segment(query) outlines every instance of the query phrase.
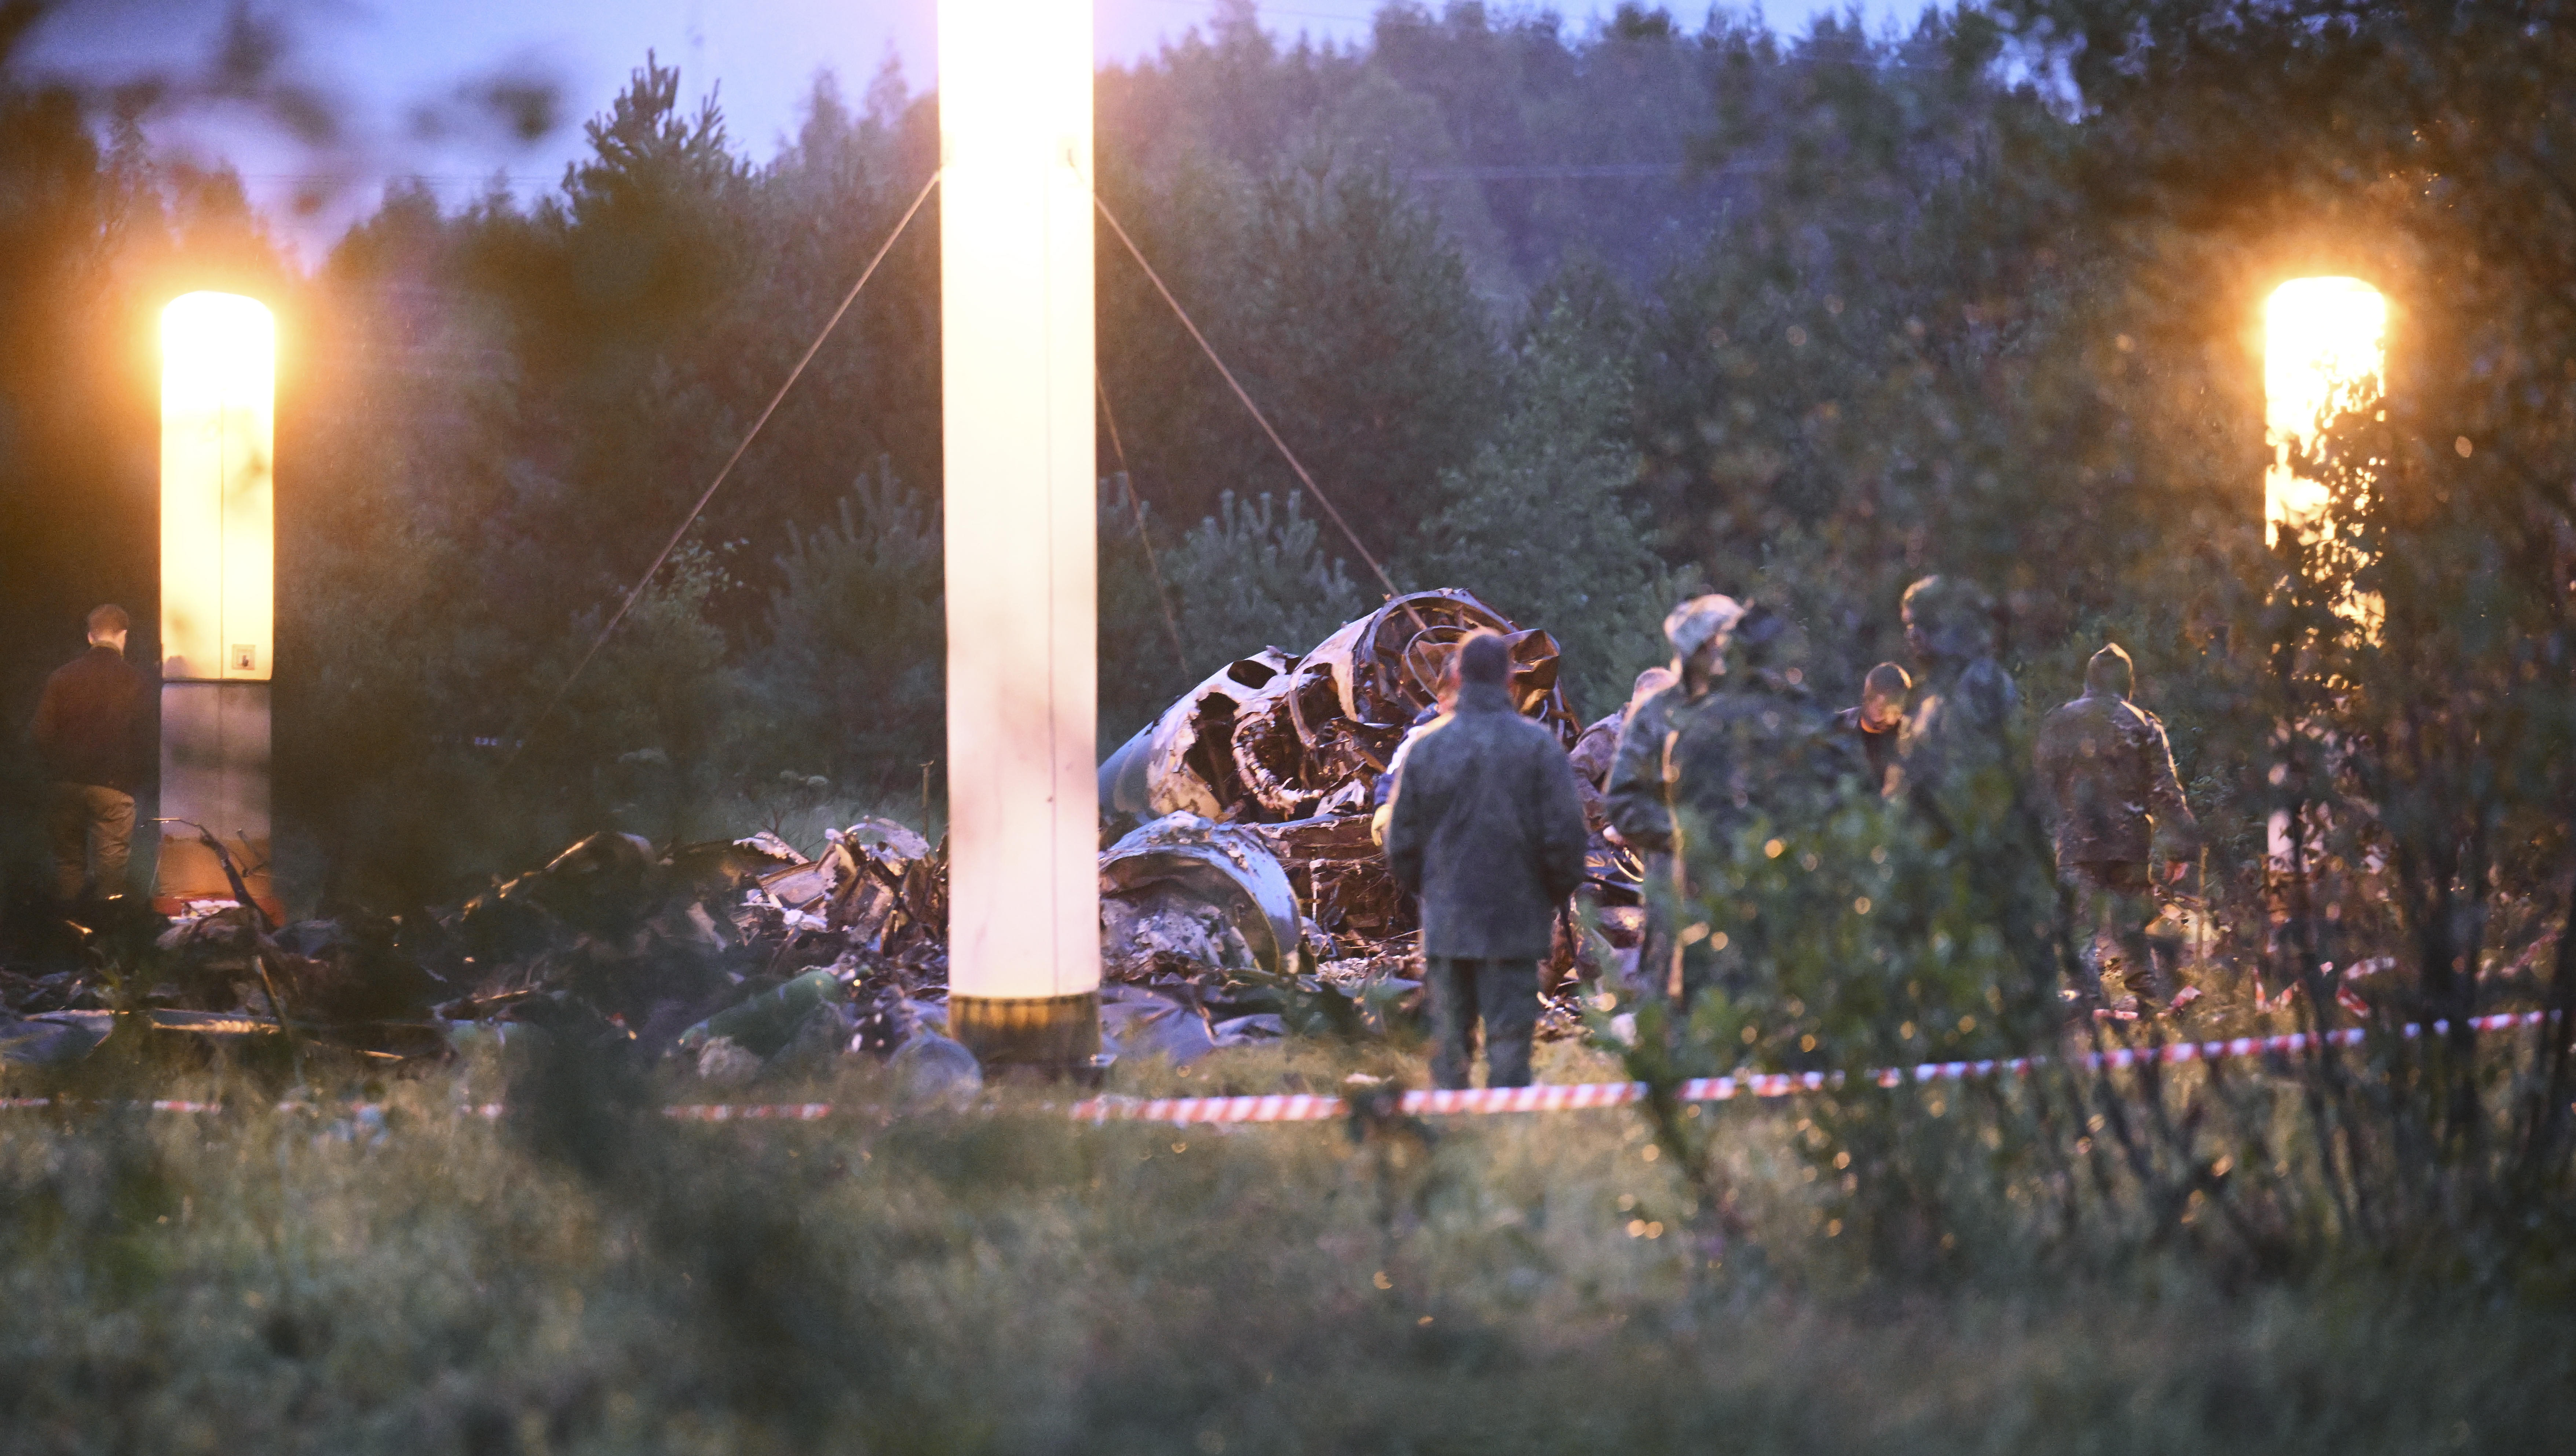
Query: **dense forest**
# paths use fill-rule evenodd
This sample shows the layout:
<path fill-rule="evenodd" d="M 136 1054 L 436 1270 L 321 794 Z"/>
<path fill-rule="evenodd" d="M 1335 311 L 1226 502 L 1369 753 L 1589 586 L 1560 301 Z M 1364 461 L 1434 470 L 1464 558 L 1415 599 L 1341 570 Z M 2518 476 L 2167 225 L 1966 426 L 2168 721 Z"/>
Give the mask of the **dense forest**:
<path fill-rule="evenodd" d="M 2463 75 L 2501 96 L 2546 94 L 2526 16 L 2429 3 L 2369 22 L 2334 5 L 2278 7 L 2070 2 L 1927 14 L 1903 34 L 1829 20 L 1789 37 L 1743 15 L 1627 7 L 1595 29 L 1507 6 L 1388 4 L 1361 45 L 1284 44 L 1248 3 L 1098 84 L 1101 193 L 1353 524 L 1357 544 L 1331 531 L 1127 255 L 1104 233 L 1099 260 L 1103 429 L 1101 741 L 1113 745 L 1198 675 L 1267 643 L 1298 650 L 1377 597 L 1358 544 L 1405 586 L 1461 585 L 1562 638 L 1578 710 L 1605 712 L 1662 646 L 1654 624 L 1696 582 L 1787 608 L 1811 679 L 1829 698 L 1901 647 L 1893 608 L 1904 582 L 1936 568 L 1981 579 L 2004 600 L 2009 659 L 2052 702 L 2104 632 L 2126 641 L 2193 777 L 2235 796 L 2272 721 L 2260 635 L 2260 367 L 2251 330 L 2263 288 L 2298 271 L 2360 271 L 2400 287 L 2414 435 L 2387 447 L 2437 490 L 2565 531 L 2564 211 L 2553 111 L 2454 119 Z M 233 179 L 156 160 L 129 110 L 4 69 L 6 421 L 8 712 L 19 716 L 86 605 L 113 596 L 152 621 L 153 308 L 183 286 L 234 286 L 276 301 L 283 321 L 279 777 L 283 838 L 317 891 L 376 903 L 432 894 L 605 822 L 664 838 L 731 830 L 795 803 L 913 803 L 940 755 L 941 592 L 1010 586 L 940 579 L 935 194 L 637 611 L 551 717 L 536 715 L 932 171 L 936 102 L 891 66 L 856 93 L 820 80 L 799 133 L 774 158 L 749 158 L 698 80 L 650 59 L 585 123 L 590 152 L 542 197 L 450 207 L 401 184 L 308 275 L 286 266 Z M 2438 118 L 2527 138 L 2490 156 L 2441 156 Z M 2493 415 L 2532 428 L 2512 450 L 2453 451 Z M 2550 563 L 2511 579 L 2554 602 Z M 2387 179 L 2440 163 L 2420 194 Z"/>

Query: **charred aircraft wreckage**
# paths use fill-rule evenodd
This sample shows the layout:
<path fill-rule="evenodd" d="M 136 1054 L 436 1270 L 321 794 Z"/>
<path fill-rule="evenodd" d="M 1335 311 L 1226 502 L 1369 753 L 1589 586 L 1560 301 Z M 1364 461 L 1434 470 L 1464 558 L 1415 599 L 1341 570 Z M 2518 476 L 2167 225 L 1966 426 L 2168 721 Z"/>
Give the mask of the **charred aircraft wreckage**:
<path fill-rule="evenodd" d="M 160 985 L 110 987 L 74 972 L 36 978 L 0 974 L 0 1062 L 82 1056 L 121 1010 L 165 1029 L 305 1036 L 398 1056 L 521 1033 L 629 1038 L 643 1050 L 688 1055 L 711 1080 L 740 1080 L 786 1057 L 897 1049 L 945 1028 L 947 850 L 897 822 L 873 818 L 833 832 L 813 860 L 773 833 L 659 851 L 637 836 L 602 832 L 451 910 L 362 925 L 320 921 L 275 928 L 252 905 L 215 909 L 158 930 Z M 1558 644 L 1543 630 L 1522 630 L 1463 590 L 1398 596 L 1301 655 L 1270 647 L 1214 673 L 1109 756 L 1099 770 L 1106 848 L 1101 854 L 1104 1031 L 1122 1053 L 1188 1060 L 1211 1048 L 1295 1031 L 1380 1033 L 1418 1002 L 1418 923 L 1375 843 L 1371 822 L 1395 749 L 1433 701 L 1446 662 L 1473 631 L 1500 632 L 1512 647 L 1514 702 L 1571 749 L 1580 732 L 1558 683 Z M 1641 931 L 1638 862 L 1596 828 L 1583 917 L 1569 905 L 1544 982 L 1554 991 L 1619 959 Z M 1572 1008 L 1559 1003 L 1548 1021 L 1570 1030 Z"/>
<path fill-rule="evenodd" d="M 1153 872 L 1189 846 L 1203 866 L 1222 861 L 1249 897 L 1260 886 L 1284 883 L 1303 917 L 1298 943 L 1309 951 L 1305 967 L 1340 983 L 1407 961 L 1418 948 L 1418 924 L 1373 841 L 1370 820 L 1396 747 L 1434 700 L 1441 673 L 1466 636 L 1480 630 L 1503 634 L 1512 651 L 1511 694 L 1522 713 L 1549 727 L 1570 751 L 1580 732 L 1560 686 L 1558 644 L 1543 630 L 1522 630 L 1467 592 L 1441 589 L 1403 596 L 1344 626 L 1302 656 L 1270 646 L 1213 674 L 1108 757 L 1099 773 L 1103 812 L 1151 821 L 1103 854 L 1104 906 L 1137 897 Z M 1594 845 L 1588 894 L 1613 907 L 1637 904 L 1639 865 L 1604 839 Z M 1149 917 L 1125 917 L 1115 908 L 1105 910 L 1107 967 L 1131 972 L 1160 953 L 1149 930 Z M 1601 960 L 1610 947 L 1596 946 L 1588 957 L 1568 918 L 1549 981 L 1561 980 L 1578 959 Z M 1300 971 L 1284 939 L 1265 969 L 1292 976 Z"/>

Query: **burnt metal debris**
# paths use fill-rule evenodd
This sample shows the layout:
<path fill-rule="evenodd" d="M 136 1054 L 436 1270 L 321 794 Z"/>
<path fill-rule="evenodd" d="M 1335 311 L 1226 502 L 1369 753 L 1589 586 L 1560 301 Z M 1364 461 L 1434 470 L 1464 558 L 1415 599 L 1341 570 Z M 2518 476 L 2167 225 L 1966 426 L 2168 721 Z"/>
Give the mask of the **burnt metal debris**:
<path fill-rule="evenodd" d="M 1419 928 L 1379 854 L 1367 821 L 1378 785 L 1404 735 L 1435 700 L 1440 673 L 1465 637 L 1479 630 L 1502 634 L 1512 648 L 1511 693 L 1523 713 L 1549 726 L 1570 750 L 1580 731 L 1559 684 L 1559 648 L 1545 630 L 1524 630 L 1467 592 L 1447 589 L 1402 595 L 1339 628 L 1303 655 L 1270 646 L 1211 675 L 1109 756 L 1099 775 L 1105 811 L 1168 824 L 1175 815 L 1249 831 L 1237 838 L 1266 848 L 1326 943 L 1316 961 L 1401 955 Z"/>
<path fill-rule="evenodd" d="M 0 1061 L 28 1067 L 77 1060 L 121 1022 L 206 1036 L 334 1043 L 368 1055 L 403 1057 L 530 1035 L 628 1043 L 646 1057 L 677 1057 L 713 1082 L 738 1082 L 787 1064 L 854 1051 L 945 1068 L 947 850 L 908 825 L 875 817 L 829 831 L 811 858 L 775 832 L 662 849 L 637 836 L 603 831 L 453 907 L 392 919 L 306 922 L 274 930 L 250 907 L 199 906 L 175 922 L 154 917 L 114 956 L 90 948 L 88 969 L 27 978 L 0 971 Z M 1514 700 L 1571 749 L 1581 731 L 1559 686 L 1558 644 L 1543 630 L 1523 630 L 1466 592 L 1443 589 L 1395 598 L 1300 655 L 1269 647 L 1210 676 L 1110 756 L 1100 769 L 1104 814 L 1126 825 L 1101 853 L 1104 1031 L 1120 1052 L 1187 1062 L 1213 1049 L 1297 1033 L 1385 1034 L 1419 1006 L 1418 925 L 1372 837 L 1370 815 L 1394 749 L 1431 704 L 1444 664 L 1472 631 L 1500 632 L 1512 645 Z M 1617 966 L 1639 916 L 1635 856 L 1597 834 L 1584 898 L 1598 913 L 1564 917 L 1549 985 Z M 1576 1025 L 1570 1003 L 1555 1005 L 1546 1022 L 1562 1034 Z"/>
<path fill-rule="evenodd" d="M 1372 786 L 1421 710 L 1433 704 L 1440 671 L 1465 637 L 1481 629 L 1505 635 L 1513 650 L 1512 692 L 1522 711 L 1553 728 L 1570 749 L 1579 730 L 1558 684 L 1558 646 L 1545 630 L 1522 630 L 1465 591 L 1439 590 L 1404 595 L 1345 625 L 1302 656 L 1271 646 L 1212 675 L 1111 755 L 1100 771 L 1104 807 L 1144 818 L 1185 812 L 1218 822 L 1279 823 L 1367 812 Z"/>
<path fill-rule="evenodd" d="M 1192 903 L 1204 913 L 1260 896 L 1248 887 L 1284 883 L 1303 916 L 1304 969 L 1291 964 L 1284 925 L 1268 935 L 1279 955 L 1251 948 L 1254 963 L 1304 994 L 1348 1000 L 1361 1026 L 1378 1025 L 1418 997 L 1418 921 L 1378 850 L 1369 817 L 1395 749 L 1434 700 L 1442 670 L 1468 634 L 1484 630 L 1504 635 L 1512 651 L 1511 693 L 1521 712 L 1548 726 L 1570 751 L 1582 732 L 1559 685 L 1559 646 L 1547 631 L 1522 629 L 1466 591 L 1436 590 L 1395 597 L 1300 655 L 1274 645 L 1229 664 L 1193 689 L 1109 756 L 1099 774 L 1104 811 L 1147 822 L 1103 857 L 1108 974 L 1135 973 L 1144 962 L 1184 959 L 1167 942 L 1189 926 Z M 1642 928 L 1637 857 L 1597 831 L 1583 900 L 1599 909 L 1591 931 L 1566 914 L 1546 979 L 1552 992 L 1633 957 Z M 1210 847 L 1246 889 L 1190 897 L 1188 876 L 1166 877 L 1147 888 L 1109 865 L 1174 840 Z M 1559 1005 L 1549 1023 L 1561 1031 L 1575 1024 L 1570 1006 Z M 1333 999 L 1310 1002 L 1339 1014 Z"/>

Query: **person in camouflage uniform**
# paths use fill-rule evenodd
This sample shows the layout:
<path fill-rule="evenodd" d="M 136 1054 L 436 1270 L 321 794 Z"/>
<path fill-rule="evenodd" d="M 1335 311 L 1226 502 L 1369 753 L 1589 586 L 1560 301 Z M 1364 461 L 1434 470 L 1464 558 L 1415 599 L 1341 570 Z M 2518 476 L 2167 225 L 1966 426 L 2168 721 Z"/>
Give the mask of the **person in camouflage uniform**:
<path fill-rule="evenodd" d="M 1647 701 L 1678 681 L 1675 672 L 1667 666 L 1645 668 L 1635 679 L 1631 697 L 1616 710 L 1586 727 L 1570 754 L 1590 828 L 1597 835 L 1609 827 L 1605 795 L 1616 760 L 1620 737 L 1629 718 Z"/>
<path fill-rule="evenodd" d="M 1979 587 L 1960 578 L 1929 576 L 1912 583 L 1901 601 L 1907 643 L 1924 669 L 1914 706 L 1900 731 L 1899 762 L 1890 791 L 1927 815 L 1942 833 L 1954 832 L 1973 808 L 1979 779 L 2008 765 L 2010 723 L 2021 703 L 2017 688 L 1996 657 L 1994 601 Z"/>
<path fill-rule="evenodd" d="M 1777 615 L 1714 594 L 1681 604 L 1665 622 L 1676 651 L 1680 682 L 1639 705 L 1624 730 L 1606 798 L 1612 824 L 1628 843 L 1646 855 L 1651 932 L 1639 967 L 1649 993 L 1688 997 L 1720 975 L 1720 951 L 1710 937 L 1693 938 L 1674 954 L 1679 908 L 1696 897 L 1685 868 L 1697 856 L 1736 853 L 1741 835 L 1758 820 L 1787 830 L 1819 821 L 1847 786 L 1867 782 L 1867 764 L 1858 746 L 1800 686 L 1768 668 L 1765 658 L 1786 625 Z"/>
<path fill-rule="evenodd" d="M 2129 701 L 2134 671 L 2128 654 L 2116 643 L 2104 646 L 2088 663 L 2084 694 L 2050 712 L 2039 727 L 2034 754 L 2043 811 L 2051 822 L 2060 877 L 2079 902 L 2078 924 L 2110 937 L 2122 957 L 2124 977 L 2131 989 L 2168 997 L 2172 988 L 2153 958 L 2145 927 L 2153 917 L 2151 858 L 2160 839 L 2177 874 L 2199 841 L 2199 829 L 2179 783 L 2165 729 L 2156 716 Z"/>

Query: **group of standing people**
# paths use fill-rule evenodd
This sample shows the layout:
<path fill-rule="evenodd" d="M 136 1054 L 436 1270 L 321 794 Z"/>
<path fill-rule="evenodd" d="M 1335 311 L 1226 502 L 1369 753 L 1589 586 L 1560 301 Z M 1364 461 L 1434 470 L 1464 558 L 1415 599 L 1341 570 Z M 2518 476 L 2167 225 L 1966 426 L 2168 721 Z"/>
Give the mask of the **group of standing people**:
<path fill-rule="evenodd" d="M 1674 664 L 1642 674 L 1628 707 L 1588 729 L 1569 757 L 1545 729 L 1517 714 L 1506 689 L 1509 662 L 1500 637 L 1471 637 L 1456 654 L 1456 706 L 1419 728 L 1400 753 L 1385 821 L 1385 847 L 1396 878 L 1420 897 L 1436 1086 L 1466 1087 L 1481 1019 L 1492 1087 L 1525 1084 L 1552 917 L 1582 883 L 1588 834 L 1598 830 L 1645 856 L 1650 932 L 1639 962 L 1639 990 L 1679 1002 L 1742 971 L 1751 947 L 1677 925 L 1674 909 L 1696 897 L 1689 867 L 1707 851 L 1737 846 L 1759 824 L 1786 832 L 1817 823 L 1850 793 L 1879 794 L 1920 815 L 1934 840 L 1950 839 L 2009 795 L 2018 689 L 1998 659 L 1995 604 L 1978 586 L 1954 577 L 1927 576 L 1906 590 L 1900 612 L 1915 671 L 1883 662 L 1864 675 L 1857 705 L 1832 712 L 1778 656 L 1789 626 L 1775 611 L 1713 593 L 1681 603 L 1665 621 Z M 2145 935 L 2153 910 L 2150 859 L 2160 843 L 2176 868 L 2198 839 L 2161 722 L 2132 702 L 2129 657 L 2113 643 L 2092 658 L 2083 695 L 2046 715 L 2033 746 L 2040 808 L 2053 834 L 2060 875 L 2087 926 L 2112 943 L 2132 990 L 2168 991 Z"/>
<path fill-rule="evenodd" d="M 2002 762 L 2019 692 L 1996 659 L 1993 603 L 1971 583 L 1935 575 L 1914 583 L 1901 600 L 1902 621 L 1920 678 L 1893 662 L 1878 664 L 1863 676 L 1859 703 L 1836 713 L 1820 704 L 1797 672 L 1774 661 L 1788 624 L 1761 606 L 1714 594 L 1683 603 L 1666 621 L 1680 681 L 1638 707 L 1625 721 L 1603 795 L 1613 831 L 1647 858 L 1647 895 L 1668 912 L 1655 917 L 1640 968 L 1643 990 L 1683 1002 L 1748 957 L 1751 947 L 1675 929 L 1670 908 L 1695 896 L 1687 874 L 1694 851 L 1730 848 L 1757 823 L 1788 831 L 1819 822 L 1847 793 L 1862 792 L 1904 800 L 1944 827 L 1964 811 L 1982 773 Z"/>

